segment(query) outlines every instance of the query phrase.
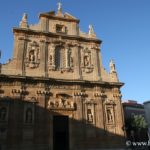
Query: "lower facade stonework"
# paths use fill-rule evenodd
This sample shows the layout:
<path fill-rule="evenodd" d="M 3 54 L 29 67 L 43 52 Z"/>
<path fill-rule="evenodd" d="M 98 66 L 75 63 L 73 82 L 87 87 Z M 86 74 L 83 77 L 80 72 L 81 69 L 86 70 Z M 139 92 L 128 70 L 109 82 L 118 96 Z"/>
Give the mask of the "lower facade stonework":
<path fill-rule="evenodd" d="M 125 139 L 123 127 L 122 109 L 120 97 L 116 97 L 111 98 L 113 95 L 112 91 L 117 92 L 119 91 L 115 85 L 109 86 L 99 84 L 71 83 L 52 81 L 46 81 L 20 79 L 3 77 L 1 81 L 1 91 L 5 91 L 5 96 L 1 94 L 0 101 L 0 144 L 2 150 L 66 150 L 72 150 L 81 149 L 85 150 L 115 148 L 123 148 L 125 144 Z M 106 91 L 100 96 L 98 96 L 94 93 L 101 92 L 102 89 Z M 48 91 L 47 87 L 51 84 L 51 89 Z M 96 92 L 95 90 L 96 85 Z"/>

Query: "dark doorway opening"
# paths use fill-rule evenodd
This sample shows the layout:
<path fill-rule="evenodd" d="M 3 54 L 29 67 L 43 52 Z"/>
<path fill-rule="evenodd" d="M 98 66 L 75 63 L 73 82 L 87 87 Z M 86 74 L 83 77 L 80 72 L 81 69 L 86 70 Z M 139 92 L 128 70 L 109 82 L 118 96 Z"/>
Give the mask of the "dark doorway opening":
<path fill-rule="evenodd" d="M 53 116 L 53 150 L 69 150 L 69 127 L 68 116 Z"/>

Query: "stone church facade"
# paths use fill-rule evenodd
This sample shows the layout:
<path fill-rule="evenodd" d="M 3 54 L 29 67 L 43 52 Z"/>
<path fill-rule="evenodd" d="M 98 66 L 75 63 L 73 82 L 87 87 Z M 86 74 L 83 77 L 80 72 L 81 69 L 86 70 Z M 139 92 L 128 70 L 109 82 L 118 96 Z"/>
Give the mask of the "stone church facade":
<path fill-rule="evenodd" d="M 60 3 L 57 12 L 53 11 L 39 14 L 39 23 L 34 25 L 28 25 L 27 16 L 28 15 L 24 14 L 18 28 L 13 28 L 14 38 L 14 45 L 13 58 L 6 63 L 0 65 L 0 145 L 2 150 L 88 150 L 98 150 L 111 148 L 118 149 L 124 148 L 124 138 L 125 136 L 123 128 L 124 124 L 120 89 L 123 83 L 119 82 L 114 62 L 110 60 L 110 71 L 109 73 L 103 68 L 100 49 L 101 41 L 97 38 L 92 26 L 90 24 L 88 33 L 81 32 L 79 28 L 79 20 L 68 13 L 63 14 Z"/>

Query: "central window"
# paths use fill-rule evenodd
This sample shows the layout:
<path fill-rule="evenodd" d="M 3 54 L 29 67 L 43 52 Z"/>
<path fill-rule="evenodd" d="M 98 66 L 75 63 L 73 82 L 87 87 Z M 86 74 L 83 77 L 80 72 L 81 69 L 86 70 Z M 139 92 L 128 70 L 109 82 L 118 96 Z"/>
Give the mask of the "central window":
<path fill-rule="evenodd" d="M 56 70 L 60 70 L 64 68 L 65 66 L 65 51 L 64 47 L 60 46 L 57 46 L 55 50 L 55 62 Z"/>
<path fill-rule="evenodd" d="M 65 25 L 56 24 L 56 32 L 59 33 L 67 33 L 67 27 L 63 26 Z"/>
<path fill-rule="evenodd" d="M 63 25 L 61 25 L 57 24 L 56 27 L 56 32 L 59 33 L 63 32 Z"/>

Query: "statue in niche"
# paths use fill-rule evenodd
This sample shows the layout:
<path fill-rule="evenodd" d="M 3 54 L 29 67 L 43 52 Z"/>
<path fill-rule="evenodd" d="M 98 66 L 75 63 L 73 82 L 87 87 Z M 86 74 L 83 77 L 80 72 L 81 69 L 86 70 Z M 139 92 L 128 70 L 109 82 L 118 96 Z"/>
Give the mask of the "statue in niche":
<path fill-rule="evenodd" d="M 49 58 L 49 65 L 52 65 L 52 55 L 50 55 Z"/>
<path fill-rule="evenodd" d="M 30 63 L 35 62 L 35 57 L 34 50 L 31 50 L 29 53 L 29 61 L 32 62 Z"/>
<path fill-rule="evenodd" d="M 32 110 L 33 109 L 29 108 L 26 110 L 26 114 L 25 121 L 27 123 L 32 123 Z"/>
<path fill-rule="evenodd" d="M 93 117 L 91 109 L 87 109 L 87 119 L 89 123 L 93 123 Z"/>
<path fill-rule="evenodd" d="M 90 64 L 90 57 L 87 55 L 85 55 L 84 58 L 84 66 L 89 66 Z"/>
<path fill-rule="evenodd" d="M 70 57 L 70 67 L 73 67 L 73 57 Z"/>
<path fill-rule="evenodd" d="M 111 59 L 110 62 L 109 67 L 110 65 L 110 73 L 116 72 L 115 65 L 114 61 Z"/>
<path fill-rule="evenodd" d="M 107 110 L 107 117 L 108 123 L 112 123 L 113 121 L 113 117 L 112 110 L 108 109 Z"/>
<path fill-rule="evenodd" d="M 5 121 L 6 119 L 7 109 L 4 107 L 0 109 L 0 120 Z"/>
<path fill-rule="evenodd" d="M 34 68 L 38 67 L 40 63 L 39 52 L 40 52 L 38 44 L 34 41 L 35 42 L 32 42 L 29 46 L 28 50 L 27 51 L 26 58 L 26 62 L 25 62 L 27 67 Z"/>
<path fill-rule="evenodd" d="M 88 48 L 84 49 L 82 49 L 81 54 L 81 56 L 82 60 L 81 58 L 82 71 L 86 73 L 91 73 L 92 72 L 94 68 L 92 63 L 91 62 L 91 52 L 92 51 L 88 50 Z"/>

